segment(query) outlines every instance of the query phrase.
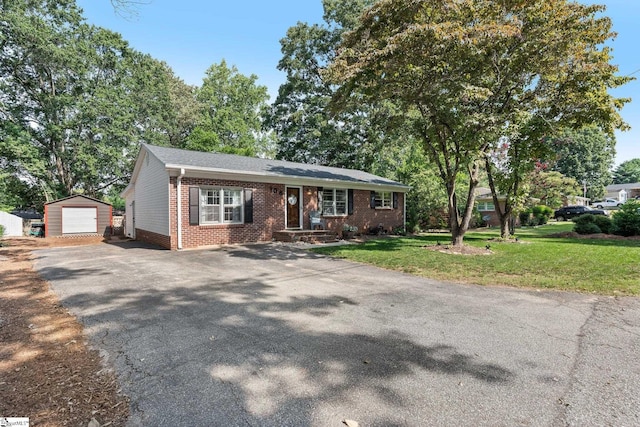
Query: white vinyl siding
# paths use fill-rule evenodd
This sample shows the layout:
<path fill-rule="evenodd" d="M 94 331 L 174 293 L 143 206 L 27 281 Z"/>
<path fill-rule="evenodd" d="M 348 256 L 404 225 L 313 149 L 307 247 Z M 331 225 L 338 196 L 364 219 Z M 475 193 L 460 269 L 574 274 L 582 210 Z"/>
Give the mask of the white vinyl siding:
<path fill-rule="evenodd" d="M 234 188 L 200 188 L 200 224 L 243 223 L 243 190 Z"/>
<path fill-rule="evenodd" d="M 324 188 L 322 194 L 322 214 L 326 216 L 341 216 L 347 214 L 347 197 L 348 191 L 345 189 L 338 189 Z"/>
<path fill-rule="evenodd" d="M 23 221 L 21 217 L 16 216 L 9 213 L 0 211 L 0 223 L 4 228 L 4 236 L 8 237 L 23 236 Z"/>
<path fill-rule="evenodd" d="M 170 235 L 169 214 L 170 216 L 169 197 L 169 176 L 163 164 L 156 159 L 153 155 L 146 153 L 147 159 L 144 159 L 135 185 L 135 228 L 153 232 L 163 235 Z"/>

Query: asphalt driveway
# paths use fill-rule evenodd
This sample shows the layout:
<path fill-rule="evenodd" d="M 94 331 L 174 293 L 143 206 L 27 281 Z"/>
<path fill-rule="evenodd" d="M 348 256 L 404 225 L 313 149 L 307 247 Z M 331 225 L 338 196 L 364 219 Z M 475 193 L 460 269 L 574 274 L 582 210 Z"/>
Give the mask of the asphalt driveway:
<path fill-rule="evenodd" d="M 277 245 L 264 245 L 178 252 L 160 250 L 134 243 L 37 250 L 35 266 L 65 304 L 84 324 L 91 343 L 116 370 L 124 392 L 132 399 L 131 426 L 340 426 L 345 419 L 358 421 L 361 426 L 487 425 L 581 426 L 640 425 L 640 301 L 636 299 L 447 284 L 343 261 Z"/>

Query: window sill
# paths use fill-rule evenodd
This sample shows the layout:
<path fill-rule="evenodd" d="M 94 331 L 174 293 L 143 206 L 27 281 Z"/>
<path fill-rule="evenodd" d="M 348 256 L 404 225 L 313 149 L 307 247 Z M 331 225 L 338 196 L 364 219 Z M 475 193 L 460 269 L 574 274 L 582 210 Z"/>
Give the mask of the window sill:
<path fill-rule="evenodd" d="M 321 215 L 321 218 L 343 218 L 348 217 L 348 214 L 340 214 L 324 215 L 325 214 Z"/>
<path fill-rule="evenodd" d="M 376 210 L 391 210 L 394 208 L 390 207 L 375 207 Z"/>
<path fill-rule="evenodd" d="M 240 227 L 246 225 L 245 223 L 201 223 L 197 226 L 209 228 L 227 228 Z"/>

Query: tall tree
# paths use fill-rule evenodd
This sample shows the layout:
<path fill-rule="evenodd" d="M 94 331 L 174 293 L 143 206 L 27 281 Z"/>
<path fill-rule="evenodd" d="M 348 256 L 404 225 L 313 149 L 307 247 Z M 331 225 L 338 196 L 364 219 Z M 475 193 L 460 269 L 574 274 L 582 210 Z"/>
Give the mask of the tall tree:
<path fill-rule="evenodd" d="M 452 244 L 461 245 L 471 219 L 480 168 L 486 154 L 493 151 L 502 138 L 507 137 L 512 141 L 535 140 L 561 126 L 574 126 L 595 121 L 607 131 L 623 126 L 618 111 L 625 102 L 610 96 L 607 90 L 625 83 L 629 79 L 615 76 L 617 68 L 609 63 L 611 53 L 603 44 L 612 37 L 610 19 L 596 16 L 605 9 L 601 6 L 588 6 L 565 0 L 519 0 L 500 2 L 485 0 L 380 0 L 363 15 L 357 28 L 345 35 L 338 55 L 327 71 L 332 80 L 342 86 L 334 100 L 334 108 L 339 112 L 354 94 L 362 94 L 377 100 L 390 99 L 417 113 L 414 129 L 422 140 L 425 152 L 437 164 L 440 177 L 447 191 Z M 458 174 L 464 171 L 467 175 L 466 202 L 461 207 L 456 180 Z"/>
<path fill-rule="evenodd" d="M 596 126 L 591 125 L 577 130 L 565 129 L 561 130 L 557 136 L 551 139 L 551 146 L 556 158 L 549 161 L 552 170 L 557 171 L 568 177 L 572 177 L 587 188 L 586 196 L 593 199 L 602 198 L 605 193 L 605 187 L 611 183 L 611 175 L 610 171 L 613 165 L 615 154 L 615 137 L 604 132 Z"/>
<path fill-rule="evenodd" d="M 513 135 L 509 138 L 503 137 L 496 148 L 484 154 L 485 169 L 496 212 L 500 222 L 501 238 L 508 239 L 514 232 L 515 220 L 515 214 L 524 208 L 528 201 L 527 186 L 527 178 L 534 170 L 536 164 L 534 160 L 542 158 L 549 152 L 549 146 L 540 143 L 538 136 L 529 134 L 526 131 L 519 135 Z"/>
<path fill-rule="evenodd" d="M 616 184 L 635 183 L 640 182 L 640 158 L 636 158 L 621 163 L 618 167 L 615 168 L 613 175 L 613 182 Z"/>
<path fill-rule="evenodd" d="M 285 38 L 280 41 L 283 56 L 277 67 L 288 75 L 286 81 L 279 89 L 279 93 L 267 116 L 266 126 L 274 130 L 278 140 L 277 158 L 288 160 L 370 170 L 381 150 L 381 134 L 386 131 L 386 121 L 394 115 L 392 103 L 373 105 L 364 103 L 362 99 L 353 99 L 349 109 L 333 118 L 327 108 L 336 88 L 321 75 L 321 70 L 333 59 L 343 31 L 354 27 L 361 13 L 372 4 L 373 0 L 361 0 L 346 2 L 338 0 L 323 0 L 324 14 L 324 23 L 311 25 L 306 23 L 299 23 L 288 30 Z"/>
<path fill-rule="evenodd" d="M 197 92 L 197 99 L 201 105 L 201 112 L 197 124 L 186 141 L 186 148 L 201 151 L 218 151 L 252 156 L 258 154 L 258 148 L 261 144 L 260 139 L 267 137 L 262 131 L 262 115 L 267 106 L 267 102 L 269 98 L 266 87 L 256 84 L 258 76 L 254 75 L 246 76 L 240 73 L 235 66 L 229 68 L 224 60 L 219 64 L 213 64 L 207 71 L 202 85 Z"/>
<path fill-rule="evenodd" d="M 580 187 L 578 183 L 574 178 L 565 176 L 556 171 L 545 171 L 544 168 L 537 168 L 528 176 L 529 188 L 529 192 L 530 196 L 539 200 L 541 204 L 548 206 L 552 208 L 557 208 L 562 205 L 564 200 L 570 199 L 570 196 L 578 193 Z"/>
<path fill-rule="evenodd" d="M 46 0 L 32 1 L 6 0 L 0 4 L 0 134 L 0 158 L 12 174 L 40 190 L 49 199 L 79 192 L 98 197 L 108 186 L 121 180 L 129 172 L 131 159 L 139 141 L 166 141 L 166 127 L 161 120 L 162 112 L 167 110 L 169 98 L 164 83 L 165 73 L 160 63 L 131 49 L 118 34 L 86 24 L 74 0 Z"/>

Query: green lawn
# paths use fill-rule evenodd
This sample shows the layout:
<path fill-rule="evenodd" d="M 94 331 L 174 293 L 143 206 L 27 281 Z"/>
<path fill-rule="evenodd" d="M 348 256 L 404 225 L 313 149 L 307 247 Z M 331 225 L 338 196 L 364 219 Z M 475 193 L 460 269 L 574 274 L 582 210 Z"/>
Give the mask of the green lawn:
<path fill-rule="evenodd" d="M 423 249 L 424 245 L 449 244 L 450 238 L 449 234 L 427 234 L 415 237 L 393 237 L 370 241 L 364 244 L 317 248 L 316 252 L 435 279 L 485 285 L 502 285 L 519 287 L 542 288 L 588 292 L 610 295 L 619 294 L 640 295 L 640 241 L 600 240 L 547 237 L 551 234 L 571 230 L 574 223 L 552 223 L 542 227 L 517 229 L 516 234 L 520 243 L 488 242 L 488 239 L 499 237 L 499 229 L 487 229 L 467 232 L 464 243 L 483 248 L 489 243 L 492 255 L 463 255 L 447 254 Z"/>

